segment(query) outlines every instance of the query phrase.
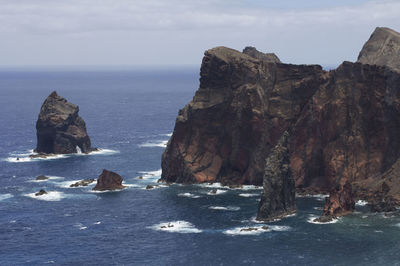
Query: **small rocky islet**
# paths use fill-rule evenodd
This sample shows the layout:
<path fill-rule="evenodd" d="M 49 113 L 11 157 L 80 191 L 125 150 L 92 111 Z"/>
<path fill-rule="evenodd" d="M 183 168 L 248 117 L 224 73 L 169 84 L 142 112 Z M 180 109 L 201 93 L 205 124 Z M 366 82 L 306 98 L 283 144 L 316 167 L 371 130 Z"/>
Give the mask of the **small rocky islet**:
<path fill-rule="evenodd" d="M 320 65 L 295 65 L 282 63 L 275 54 L 258 52 L 254 47 L 247 47 L 241 52 L 225 47 L 216 47 L 205 52 L 200 71 L 200 85 L 192 101 L 179 111 L 173 133 L 162 156 L 162 182 L 191 184 L 196 183 L 217 182 L 234 187 L 245 185 L 264 185 L 257 216 L 257 220 L 270 221 L 296 212 L 295 193 L 330 193 L 326 199 L 323 215 L 315 221 L 326 222 L 352 212 L 355 207 L 355 199 L 367 200 L 373 211 L 394 211 L 400 203 L 400 103 L 400 34 L 388 28 L 377 28 L 361 50 L 357 62 L 343 62 L 336 70 L 324 71 Z M 42 105 L 36 126 L 37 132 L 36 157 L 93 151 L 84 120 L 78 115 L 79 108 L 53 91 Z M 122 189 L 122 177 L 114 172 L 104 169 L 92 190 L 99 191 Z M 86 186 L 95 180 L 86 179 L 71 185 L 73 187 Z M 148 185 L 145 189 L 153 189 L 154 185 Z"/>

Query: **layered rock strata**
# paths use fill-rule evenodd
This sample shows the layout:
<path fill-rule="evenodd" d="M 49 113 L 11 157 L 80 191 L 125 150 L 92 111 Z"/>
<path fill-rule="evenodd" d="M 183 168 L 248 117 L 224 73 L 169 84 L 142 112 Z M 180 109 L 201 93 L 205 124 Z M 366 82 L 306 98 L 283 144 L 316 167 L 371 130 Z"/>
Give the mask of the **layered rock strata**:
<path fill-rule="evenodd" d="M 37 133 L 37 146 L 35 150 L 39 155 L 52 154 L 86 153 L 90 152 L 94 150 L 91 146 L 91 142 L 86 130 L 86 126 L 84 120 L 78 115 L 79 107 L 69 102 L 64 98 L 58 95 L 56 91 L 53 91 L 46 99 L 43 104 L 40 111 L 36 125 Z"/>
<path fill-rule="evenodd" d="M 295 196 L 295 183 L 291 172 L 290 165 L 288 145 L 288 140 L 289 134 L 285 132 L 275 147 L 271 150 L 270 154 L 266 160 L 265 165 L 263 185 L 263 191 L 259 205 L 257 217 L 257 220 L 267 221 L 282 217 L 293 213 L 296 211 Z"/>

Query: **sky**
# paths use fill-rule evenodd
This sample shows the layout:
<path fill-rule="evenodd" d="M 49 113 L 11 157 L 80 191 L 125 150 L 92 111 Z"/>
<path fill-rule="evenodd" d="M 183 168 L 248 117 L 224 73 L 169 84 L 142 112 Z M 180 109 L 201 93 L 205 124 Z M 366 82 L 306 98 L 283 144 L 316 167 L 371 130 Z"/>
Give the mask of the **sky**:
<path fill-rule="evenodd" d="M 148 66 L 199 65 L 205 50 L 218 46 L 226 46 L 240 51 L 246 46 L 254 46 L 259 50 L 265 52 L 274 52 L 284 63 L 335 65 L 345 61 L 355 61 L 363 45 L 377 26 L 386 26 L 400 32 L 400 0 L 394 0 L 263 0 L 204 0 L 198 1 L 176 0 L 0 0 L 0 66 Z"/>

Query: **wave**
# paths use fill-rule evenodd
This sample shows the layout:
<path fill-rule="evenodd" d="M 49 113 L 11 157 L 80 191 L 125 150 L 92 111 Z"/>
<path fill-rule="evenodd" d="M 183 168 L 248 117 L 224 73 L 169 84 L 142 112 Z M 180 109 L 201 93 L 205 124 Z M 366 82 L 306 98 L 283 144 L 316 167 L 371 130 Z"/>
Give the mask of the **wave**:
<path fill-rule="evenodd" d="M 357 206 L 365 206 L 369 203 L 366 201 L 362 200 L 358 200 L 356 203 Z"/>
<path fill-rule="evenodd" d="M 196 199 L 196 198 L 200 198 L 201 196 L 190 193 L 179 193 L 178 196 L 181 197 L 186 197 Z"/>
<path fill-rule="evenodd" d="M 242 193 L 240 194 L 239 195 L 239 196 L 244 197 L 257 197 L 262 195 L 255 193 Z"/>
<path fill-rule="evenodd" d="M 325 200 L 326 197 L 329 197 L 329 194 L 312 194 L 300 195 L 296 194 L 296 197 L 301 198 L 317 198 L 317 200 Z"/>
<path fill-rule="evenodd" d="M 161 178 L 162 170 L 163 169 L 158 169 L 160 170 L 152 171 L 143 171 L 137 172 L 142 175 L 138 178 L 145 179 L 157 179 Z"/>
<path fill-rule="evenodd" d="M 7 194 L 0 194 L 0 201 L 2 201 L 13 197 L 13 195 L 9 193 L 5 193 Z"/>
<path fill-rule="evenodd" d="M 263 233 L 275 231 L 280 232 L 286 231 L 290 231 L 292 228 L 289 226 L 266 225 L 255 225 L 257 226 L 242 227 L 238 227 L 226 230 L 222 233 L 229 235 L 259 235 Z"/>
<path fill-rule="evenodd" d="M 229 190 L 260 190 L 264 188 L 262 186 L 248 185 L 230 186 L 225 186 L 218 182 L 214 182 L 216 183 L 204 183 L 198 184 L 196 185 L 201 187 L 208 188 L 223 188 Z"/>
<path fill-rule="evenodd" d="M 39 183 L 44 182 L 58 180 L 65 179 L 65 178 L 60 176 L 56 176 L 44 175 L 49 179 L 40 180 L 36 180 L 36 178 L 33 180 L 27 181 L 30 182 L 35 182 Z"/>
<path fill-rule="evenodd" d="M 173 133 L 169 133 L 165 134 L 159 134 L 159 136 L 164 136 L 171 137 Z"/>
<path fill-rule="evenodd" d="M 328 224 L 332 224 L 337 223 L 340 219 L 341 218 L 332 219 L 331 221 L 323 223 L 321 222 L 314 221 L 314 219 L 319 218 L 319 216 L 313 215 L 309 215 L 307 221 L 308 222 L 314 224 L 323 224 L 321 225 Z"/>
<path fill-rule="evenodd" d="M 89 227 L 85 226 L 81 223 L 77 223 L 73 226 L 79 229 L 80 230 L 84 230 L 88 228 Z"/>
<path fill-rule="evenodd" d="M 74 180 L 59 182 L 55 182 L 57 187 L 64 188 L 83 188 L 93 186 L 96 184 L 96 179 L 95 181 L 91 183 L 86 186 L 70 187 L 71 185 L 76 183 L 80 181 L 82 181 L 82 179 L 78 179 L 80 180 Z"/>
<path fill-rule="evenodd" d="M 9 154 L 9 157 L 8 157 L 3 160 L 9 162 L 14 163 L 27 162 L 44 161 L 53 160 L 71 157 L 72 156 L 80 156 L 101 155 L 109 155 L 117 153 L 120 151 L 108 149 L 102 149 L 100 148 L 95 151 L 93 151 L 89 153 L 83 153 L 61 154 L 56 154 L 47 156 L 43 158 L 39 157 L 32 158 L 29 156 L 34 155 L 38 155 L 32 149 L 27 151 L 28 152 L 13 152 Z"/>
<path fill-rule="evenodd" d="M 37 200 L 50 201 L 60 201 L 60 200 L 65 198 L 66 196 L 63 192 L 55 191 L 48 191 L 47 194 L 42 195 L 38 196 L 35 196 L 35 193 L 31 193 L 23 195 Z"/>
<path fill-rule="evenodd" d="M 213 195 L 211 196 L 218 195 L 228 192 L 226 191 L 228 190 L 215 189 L 217 190 L 213 191 L 215 190 L 207 192 L 207 195 Z"/>
<path fill-rule="evenodd" d="M 185 221 L 173 221 L 171 222 L 167 222 L 161 223 L 148 227 L 147 228 L 158 231 L 172 232 L 177 233 L 200 233 L 203 231 L 198 229 L 195 226 L 189 222 Z"/>
<path fill-rule="evenodd" d="M 150 141 L 137 145 L 140 147 L 158 147 L 165 148 L 167 146 L 168 140 L 158 140 L 154 141 Z"/>
<path fill-rule="evenodd" d="M 230 206 L 226 207 L 218 206 L 211 206 L 209 207 L 208 208 L 208 209 L 215 210 L 231 211 L 236 211 L 240 210 L 240 207 Z"/>

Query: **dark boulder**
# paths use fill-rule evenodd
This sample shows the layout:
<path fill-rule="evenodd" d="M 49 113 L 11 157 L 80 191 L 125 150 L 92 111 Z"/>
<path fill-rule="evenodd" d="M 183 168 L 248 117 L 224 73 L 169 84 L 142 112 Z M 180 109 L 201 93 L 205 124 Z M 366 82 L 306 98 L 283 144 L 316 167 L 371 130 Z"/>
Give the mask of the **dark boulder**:
<path fill-rule="evenodd" d="M 91 152 L 92 150 L 90 139 L 86 131 L 86 126 L 84 120 L 78 115 L 79 107 L 69 102 L 64 98 L 60 97 L 54 90 L 46 99 L 43 104 L 40 111 L 36 125 L 37 133 L 37 146 L 35 150 L 39 155 L 52 154 L 86 153 Z"/>
<path fill-rule="evenodd" d="M 269 156 L 266 160 L 265 166 L 263 186 L 263 191 L 259 205 L 257 217 L 257 220 L 267 221 L 276 219 L 296 212 L 295 193 L 295 183 L 290 169 L 289 162 L 288 139 L 289 135 L 286 131 L 277 144 L 272 150 Z"/>
<path fill-rule="evenodd" d="M 76 183 L 70 185 L 70 187 L 74 187 L 87 186 L 92 183 L 95 182 L 95 179 L 83 179 L 85 180 L 81 180 L 77 182 L 74 182 Z"/>
<path fill-rule="evenodd" d="M 100 175 L 97 180 L 97 185 L 91 190 L 98 191 L 113 190 L 122 189 L 126 187 L 122 185 L 123 178 L 121 176 L 114 172 L 104 169 L 102 173 Z"/>
<path fill-rule="evenodd" d="M 36 178 L 37 181 L 42 181 L 50 179 L 49 178 L 49 177 L 42 175 L 41 175 L 37 177 Z"/>
<path fill-rule="evenodd" d="M 41 189 L 39 192 L 35 193 L 35 196 L 39 196 L 43 195 L 48 194 L 45 190 Z"/>

